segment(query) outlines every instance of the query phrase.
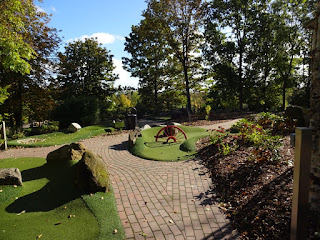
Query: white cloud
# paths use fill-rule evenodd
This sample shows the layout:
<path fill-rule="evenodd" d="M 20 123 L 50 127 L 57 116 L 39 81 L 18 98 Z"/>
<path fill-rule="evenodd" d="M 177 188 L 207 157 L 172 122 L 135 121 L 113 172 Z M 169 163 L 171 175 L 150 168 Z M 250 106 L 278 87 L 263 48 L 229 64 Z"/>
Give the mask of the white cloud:
<path fill-rule="evenodd" d="M 96 33 L 89 35 L 84 35 L 78 38 L 70 39 L 66 41 L 69 42 L 70 42 L 78 40 L 84 41 L 87 38 L 97 38 L 98 42 L 104 45 L 105 44 L 111 44 L 118 40 L 124 41 L 124 37 L 113 35 L 107 33 L 99 32 L 100 33 Z"/>
<path fill-rule="evenodd" d="M 37 12 L 46 13 L 46 11 L 38 5 L 35 5 L 36 9 Z"/>
<path fill-rule="evenodd" d="M 51 6 L 48 10 L 48 8 L 45 9 L 39 6 L 40 5 L 35 5 L 36 9 L 36 11 L 44 13 L 47 13 L 48 15 L 48 11 L 50 13 L 55 13 L 57 11 L 55 7 Z"/>
<path fill-rule="evenodd" d="M 120 84 L 123 88 L 125 86 L 129 86 L 137 88 L 138 86 L 138 79 L 130 76 L 130 73 L 123 69 L 122 61 L 117 59 L 113 59 L 114 64 L 116 68 L 115 68 L 114 72 L 119 75 L 119 79 L 115 81 L 115 87 L 119 86 Z"/>

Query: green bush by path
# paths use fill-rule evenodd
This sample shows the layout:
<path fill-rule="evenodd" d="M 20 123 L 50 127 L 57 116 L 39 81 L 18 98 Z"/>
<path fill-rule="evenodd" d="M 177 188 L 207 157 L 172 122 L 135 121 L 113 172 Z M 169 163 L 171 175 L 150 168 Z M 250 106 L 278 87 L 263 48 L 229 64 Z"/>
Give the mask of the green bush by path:
<path fill-rule="evenodd" d="M 196 153 L 195 142 L 199 139 L 204 137 L 208 135 L 205 129 L 195 127 L 179 126 L 180 128 L 184 130 L 187 136 L 187 140 L 182 143 L 170 143 L 156 142 L 155 137 L 159 131 L 163 127 L 156 127 L 142 131 L 142 137 L 138 137 L 136 142 L 131 151 L 134 155 L 147 159 L 161 161 L 174 161 L 185 160 L 190 159 L 194 157 Z"/>
<path fill-rule="evenodd" d="M 96 193 L 91 196 L 87 195 L 81 195 L 79 191 L 74 187 L 74 179 L 76 160 L 67 164 L 47 164 L 44 158 L 16 158 L 14 159 L 0 159 L 0 168 L 16 167 L 20 169 L 23 179 L 23 186 L 14 187 L 12 186 L 0 186 L 0 239 L 13 239 L 17 240 L 32 239 L 41 236 L 42 239 L 125 239 L 124 231 L 121 225 L 115 206 L 114 197 L 112 192 L 106 193 Z M 114 229 L 118 229 L 118 234 L 113 234 Z"/>
<path fill-rule="evenodd" d="M 12 146 L 33 147 L 41 147 L 58 145 L 67 144 L 81 140 L 85 139 L 102 134 L 106 132 L 105 129 L 110 129 L 111 131 L 115 130 L 113 128 L 102 126 L 89 126 L 81 129 L 78 132 L 72 133 L 57 132 L 53 133 L 34 136 L 20 139 L 14 140 L 8 142 L 8 146 Z"/>

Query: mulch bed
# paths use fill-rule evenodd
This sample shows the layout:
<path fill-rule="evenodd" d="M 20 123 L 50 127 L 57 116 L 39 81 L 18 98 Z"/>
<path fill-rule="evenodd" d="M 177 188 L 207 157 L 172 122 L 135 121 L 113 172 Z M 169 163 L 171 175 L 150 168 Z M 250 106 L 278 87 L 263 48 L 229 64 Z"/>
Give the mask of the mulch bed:
<path fill-rule="evenodd" d="M 289 137 L 283 137 L 284 144 L 280 151 L 282 157 L 280 161 L 274 162 L 255 163 L 249 160 L 251 149 L 248 147 L 242 147 L 230 155 L 226 156 L 221 155 L 214 146 L 210 144 L 209 138 L 202 139 L 197 144 L 199 160 L 210 172 L 213 184 L 213 188 L 207 192 L 206 197 L 203 201 L 203 204 L 209 204 L 218 203 L 221 209 L 230 220 L 234 228 L 238 230 L 241 239 L 290 239 L 291 207 L 292 202 L 293 170 L 294 151 L 289 142 Z M 316 232 L 320 230 L 319 215 L 313 214 L 309 220 L 310 225 L 309 230 L 310 234 L 308 239 L 317 239 Z"/>

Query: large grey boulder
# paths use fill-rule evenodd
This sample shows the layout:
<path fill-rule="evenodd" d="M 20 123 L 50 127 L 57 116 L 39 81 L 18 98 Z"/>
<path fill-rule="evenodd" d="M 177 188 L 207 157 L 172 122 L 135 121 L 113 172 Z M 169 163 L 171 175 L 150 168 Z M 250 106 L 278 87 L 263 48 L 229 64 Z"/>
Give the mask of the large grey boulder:
<path fill-rule="evenodd" d="M 16 185 L 21 186 L 22 184 L 22 178 L 20 170 L 17 168 L 3 168 L 5 169 L 0 169 L 0 185 Z"/>
<path fill-rule="evenodd" d="M 80 130 L 81 128 L 81 126 L 77 123 L 71 123 L 68 128 L 68 131 L 74 133 Z"/>
<path fill-rule="evenodd" d="M 79 189 L 87 193 L 94 193 L 99 191 L 106 192 L 109 190 L 109 176 L 108 172 L 107 167 L 100 156 L 95 153 L 90 151 L 86 151 L 83 155 L 82 159 L 78 162 L 78 170 L 76 178 L 76 184 L 78 185 Z"/>
<path fill-rule="evenodd" d="M 86 147 L 81 143 L 72 143 L 69 145 L 65 145 L 51 152 L 47 155 L 46 159 L 48 163 L 55 162 L 64 162 L 72 160 L 80 160 L 86 150 Z"/>

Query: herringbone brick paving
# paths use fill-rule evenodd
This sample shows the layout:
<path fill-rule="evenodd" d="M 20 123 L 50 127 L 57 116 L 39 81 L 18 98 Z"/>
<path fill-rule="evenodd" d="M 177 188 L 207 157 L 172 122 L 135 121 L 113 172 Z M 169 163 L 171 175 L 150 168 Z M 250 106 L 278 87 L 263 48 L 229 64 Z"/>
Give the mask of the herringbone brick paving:
<path fill-rule="evenodd" d="M 102 136 L 89 139 L 83 141 L 86 147 L 102 156 L 108 166 L 117 204 L 118 212 L 126 233 L 126 239 L 176 239 L 237 239 L 237 232 L 232 230 L 230 223 L 219 210 L 219 206 L 212 201 L 211 180 L 206 169 L 195 160 L 176 162 L 162 162 L 146 160 L 131 155 L 127 150 L 127 144 L 128 134 L 120 134 L 122 135 Z M 0 158 L 33 156 L 38 157 L 45 157 L 51 151 L 60 146 L 34 149 L 12 149 L 0 152 Z M 205 128 L 229 127 L 234 121 L 211 126 Z"/>

